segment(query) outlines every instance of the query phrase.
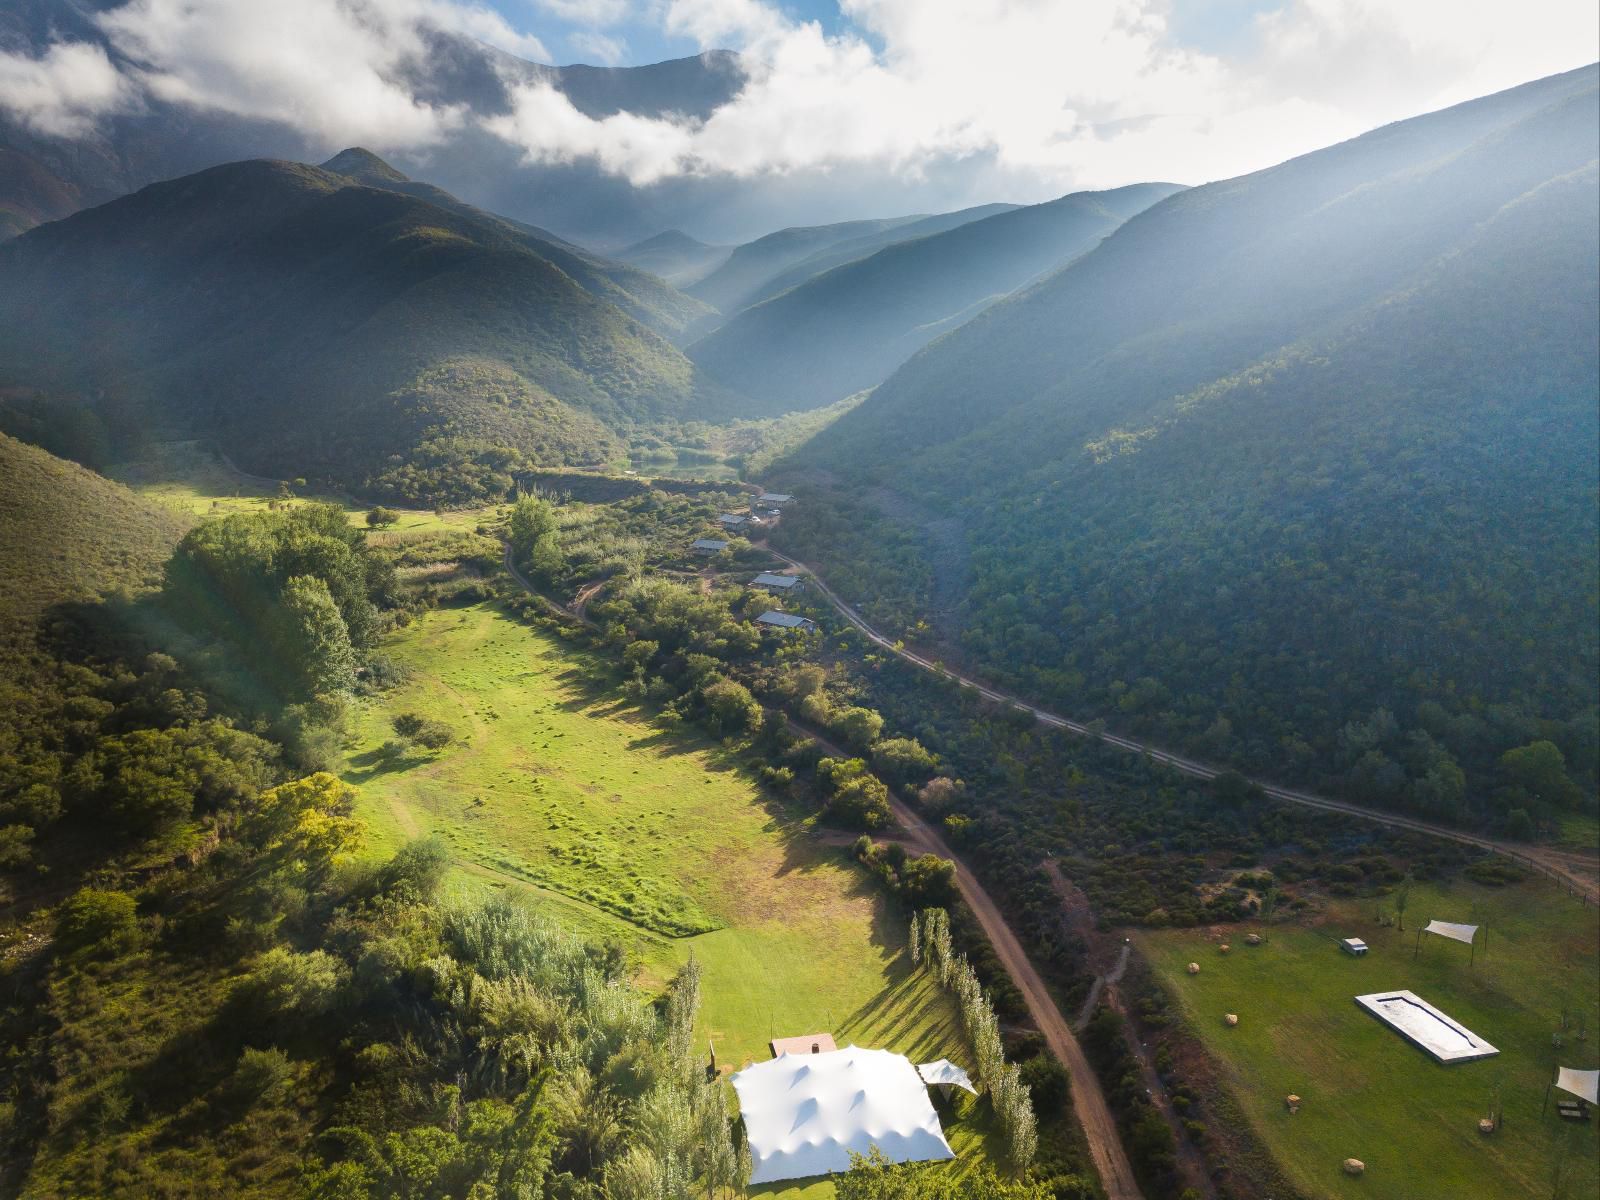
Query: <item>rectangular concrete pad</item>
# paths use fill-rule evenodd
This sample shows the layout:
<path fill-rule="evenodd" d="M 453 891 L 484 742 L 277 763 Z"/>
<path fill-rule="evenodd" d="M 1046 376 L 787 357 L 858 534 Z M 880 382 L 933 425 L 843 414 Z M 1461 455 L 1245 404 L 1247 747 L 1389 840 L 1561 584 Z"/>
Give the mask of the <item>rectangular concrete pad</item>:
<path fill-rule="evenodd" d="M 1441 1063 L 1455 1063 L 1490 1057 L 1499 1053 L 1498 1049 L 1454 1021 L 1441 1011 L 1408 989 L 1367 994 L 1355 997 L 1357 1003 Z"/>

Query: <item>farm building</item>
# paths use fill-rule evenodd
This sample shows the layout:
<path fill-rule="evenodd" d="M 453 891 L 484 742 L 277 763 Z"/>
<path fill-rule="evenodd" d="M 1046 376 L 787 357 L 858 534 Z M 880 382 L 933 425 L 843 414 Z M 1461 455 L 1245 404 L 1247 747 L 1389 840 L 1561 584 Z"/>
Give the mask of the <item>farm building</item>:
<path fill-rule="evenodd" d="M 1358 957 L 1365 955 L 1368 951 L 1368 945 L 1361 938 L 1346 938 L 1341 940 L 1340 947 L 1345 953 Z"/>
<path fill-rule="evenodd" d="M 803 632 L 814 630 L 816 626 L 814 622 L 809 619 L 773 610 L 770 610 L 761 614 L 756 618 L 756 622 L 772 628 L 787 630 L 799 630 Z"/>
<path fill-rule="evenodd" d="M 955 1158 L 917 1070 L 906 1057 L 884 1050 L 863 1049 L 852 1045 L 840 1050 L 781 1054 L 778 1058 L 747 1067 L 730 1078 L 740 1105 L 752 1162 L 751 1185 L 817 1176 L 849 1170 L 851 1153 L 867 1154 L 874 1145 L 892 1162 L 937 1161 Z"/>
<path fill-rule="evenodd" d="M 795 497 L 789 494 L 763 492 L 757 498 L 756 503 L 765 508 L 781 508 L 793 502 Z"/>
<path fill-rule="evenodd" d="M 751 581 L 751 586 L 762 588 L 778 594 L 787 594 L 798 590 L 802 586 L 803 580 L 798 576 L 782 575 L 769 572 L 762 572 Z"/>
<path fill-rule="evenodd" d="M 698 554 L 711 555 L 719 554 L 728 548 L 729 542 L 720 539 L 700 538 L 691 543 L 691 550 Z"/>
<path fill-rule="evenodd" d="M 749 529 L 754 523 L 750 517 L 742 514 L 734 514 L 724 513 L 717 518 L 719 524 L 725 531 L 734 532 L 743 532 Z"/>

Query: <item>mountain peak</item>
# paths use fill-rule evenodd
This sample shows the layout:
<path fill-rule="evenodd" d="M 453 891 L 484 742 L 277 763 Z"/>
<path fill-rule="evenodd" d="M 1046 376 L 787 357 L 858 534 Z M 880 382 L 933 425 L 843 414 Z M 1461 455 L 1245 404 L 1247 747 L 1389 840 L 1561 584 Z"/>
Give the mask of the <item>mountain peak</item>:
<path fill-rule="evenodd" d="M 362 147 L 351 147 L 343 150 L 320 165 L 321 169 L 352 178 L 366 180 L 379 179 L 389 182 L 409 182 L 408 178 L 374 153 Z"/>

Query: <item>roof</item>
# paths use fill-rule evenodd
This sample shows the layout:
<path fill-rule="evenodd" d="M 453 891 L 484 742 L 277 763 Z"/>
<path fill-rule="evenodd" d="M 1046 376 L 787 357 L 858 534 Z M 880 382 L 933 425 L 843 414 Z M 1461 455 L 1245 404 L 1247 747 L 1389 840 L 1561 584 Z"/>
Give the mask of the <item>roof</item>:
<path fill-rule="evenodd" d="M 768 493 L 764 492 L 757 497 L 758 501 L 773 503 L 780 503 L 792 501 L 794 499 L 793 495 L 778 493 Z"/>
<path fill-rule="evenodd" d="M 853 1047 L 816 1054 L 789 1054 L 745 1068 L 730 1078 L 738 1097 L 752 1159 L 751 1185 L 848 1171 L 851 1153 L 867 1154 L 874 1145 L 892 1162 L 947 1160 L 954 1158 L 924 1085 L 908 1058 L 888 1051 Z"/>
<path fill-rule="evenodd" d="M 922 1080 L 929 1085 L 951 1085 L 962 1088 L 976 1095 L 977 1090 L 972 1083 L 966 1071 L 944 1058 L 932 1063 L 918 1065 L 916 1069 Z"/>
<path fill-rule="evenodd" d="M 750 517 L 740 514 L 721 514 L 717 519 L 721 524 L 728 525 L 738 525 L 750 522 Z"/>
<path fill-rule="evenodd" d="M 1429 922 L 1424 931 L 1436 934 L 1469 944 L 1473 942 L 1478 927 L 1473 925 L 1458 924 L 1434 920 Z"/>
<path fill-rule="evenodd" d="M 1351 947 L 1360 947 L 1365 948 L 1366 944 L 1363 939 L 1351 937 L 1342 939 L 1342 944 Z"/>
<path fill-rule="evenodd" d="M 801 581 L 800 576 L 784 575 L 767 572 L 762 572 L 752 580 L 752 586 L 773 587 L 788 589 L 799 585 Z"/>
<path fill-rule="evenodd" d="M 827 1033 L 816 1033 L 807 1035 L 773 1039 L 769 1044 L 774 1059 L 786 1053 L 793 1054 L 811 1054 L 813 1046 L 819 1047 L 818 1052 L 831 1052 L 837 1049 L 832 1035 Z"/>
<path fill-rule="evenodd" d="M 1593 1104 L 1600 1104 L 1600 1071 L 1592 1070 L 1577 1070 L 1560 1066 L 1554 1087 L 1579 1097 Z"/>
<path fill-rule="evenodd" d="M 701 538 L 691 543 L 691 548 L 696 549 L 706 549 L 719 551 L 727 549 L 730 544 L 726 541 L 717 539 Z"/>
<path fill-rule="evenodd" d="M 756 618 L 756 622 L 782 628 L 801 628 L 815 623 L 806 618 L 774 610 L 770 610 L 761 614 Z"/>

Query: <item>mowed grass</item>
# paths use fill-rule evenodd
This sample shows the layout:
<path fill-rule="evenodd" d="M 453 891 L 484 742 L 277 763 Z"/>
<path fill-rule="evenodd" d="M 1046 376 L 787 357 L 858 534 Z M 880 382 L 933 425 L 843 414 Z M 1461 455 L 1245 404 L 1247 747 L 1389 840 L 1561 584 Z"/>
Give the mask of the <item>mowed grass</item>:
<path fill-rule="evenodd" d="M 703 968 L 700 1040 L 726 1072 L 768 1057 L 771 1037 L 828 1031 L 839 1043 L 890 1048 L 920 1061 L 945 1056 L 970 1065 L 951 1003 L 907 959 L 902 919 L 844 850 L 815 839 L 803 815 L 763 791 L 723 747 L 691 731 L 665 730 L 618 695 L 594 684 L 576 649 L 552 634 L 527 628 L 488 605 L 429 612 L 382 647 L 411 672 L 407 683 L 364 708 L 344 773 L 359 788 L 371 855 L 387 854 L 409 837 L 434 832 L 447 840 L 466 879 L 540 896 L 558 920 L 591 936 L 620 938 L 638 951 L 648 978 L 663 981 L 692 954 Z M 459 740 L 442 753 L 393 762 L 381 755 L 393 715 L 411 710 L 446 722 Z M 984 1155 L 985 1131 L 963 1100 L 946 1128 L 962 1169 Z M 818 1200 L 833 1193 L 826 1182 L 763 1189 L 789 1200 Z M 707 930 L 675 937 L 674 928 Z"/>
<path fill-rule="evenodd" d="M 1249 925 L 1218 934 L 1200 930 L 1153 931 L 1139 935 L 1140 944 L 1176 996 L 1251 1121 L 1292 1179 L 1310 1195 L 1409 1199 L 1596 1195 L 1596 1133 L 1594 1123 L 1577 1126 L 1541 1109 L 1554 1064 L 1593 1069 L 1600 1059 L 1600 915 L 1539 881 L 1493 890 L 1462 881 L 1444 887 L 1418 886 L 1411 896 L 1404 933 L 1377 925 L 1371 903 L 1338 903 L 1317 927 L 1272 926 L 1267 944 L 1253 948 L 1242 941 Z M 1357 994 L 1408 988 L 1501 1050 L 1496 1058 L 1443 1066 L 1353 1003 Z M 1470 947 L 1428 935 L 1415 959 L 1416 930 L 1434 919 L 1487 925 L 1488 943 L 1469 967 Z M 1477 1132 L 1498 1086 L 1504 1107 L 1504 1125 L 1490 1137 Z M 1362 960 L 1341 954 L 1336 937 L 1363 937 L 1372 948 Z M 1558 1055 L 1551 1042 L 1565 1007 L 1573 1024 Z M 1360 1179 L 1345 1177 L 1340 1166 L 1347 1157 L 1362 1159 L 1368 1168 Z M 1304 1098 L 1298 1115 L 1287 1114 L 1282 1098 L 1291 1092 Z M 1588 1039 L 1575 1038 L 1579 1013 L 1587 1020 Z M 1223 1024 L 1230 1011 L 1241 1018 L 1236 1029 Z M 1197 977 L 1185 973 L 1191 960 L 1203 968 Z M 1555 1191 L 1559 1164 L 1565 1190 Z"/>

